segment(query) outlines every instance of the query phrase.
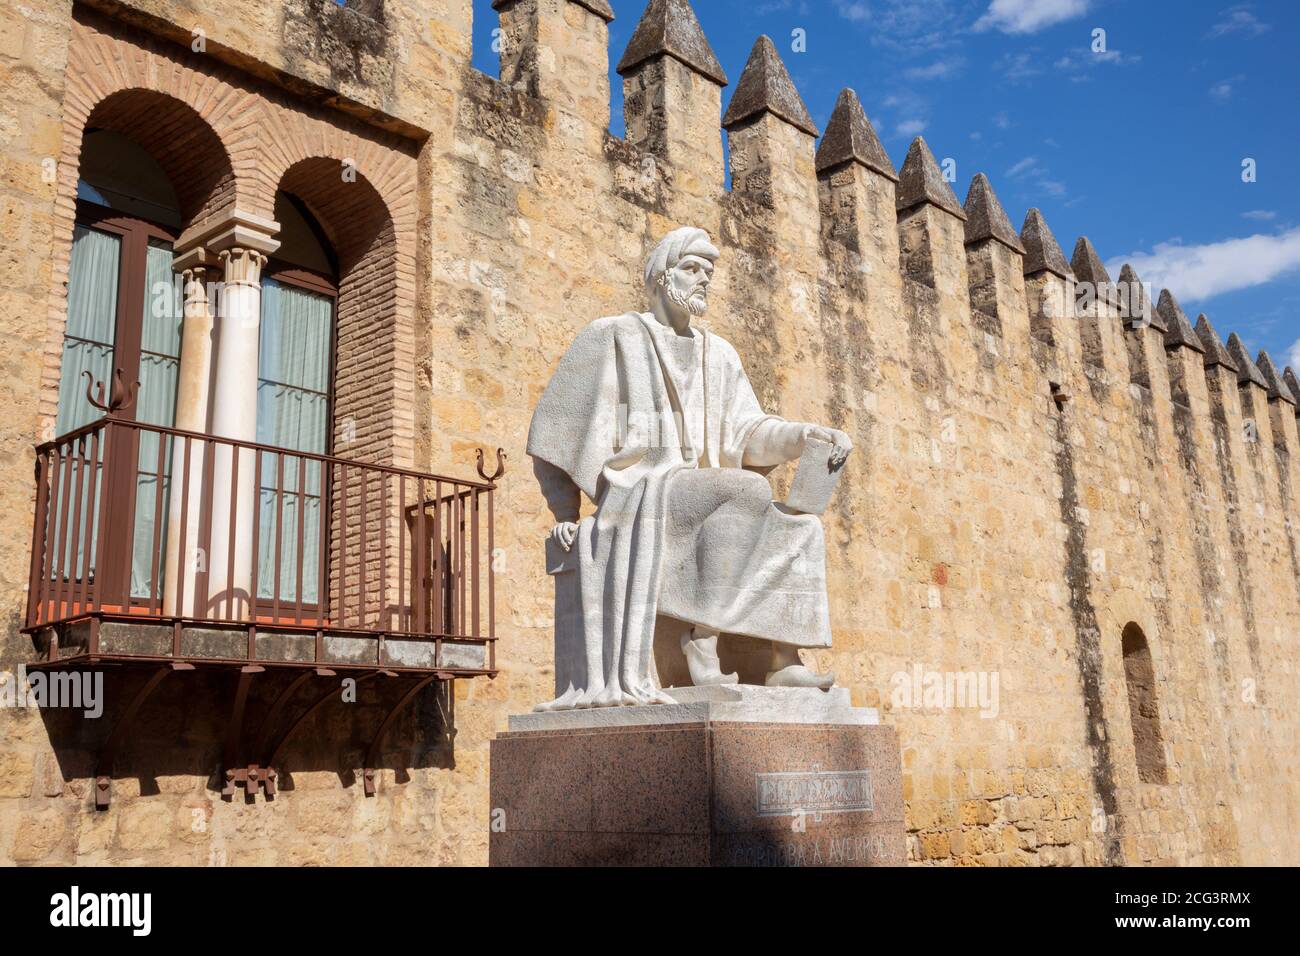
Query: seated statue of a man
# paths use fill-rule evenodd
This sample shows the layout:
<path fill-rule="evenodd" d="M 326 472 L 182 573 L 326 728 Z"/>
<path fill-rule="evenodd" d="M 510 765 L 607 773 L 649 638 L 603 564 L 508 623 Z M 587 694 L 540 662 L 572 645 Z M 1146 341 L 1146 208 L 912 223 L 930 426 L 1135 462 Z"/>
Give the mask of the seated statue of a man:
<path fill-rule="evenodd" d="M 829 688 L 834 675 L 815 673 L 799 661 L 799 648 L 827 648 L 831 642 L 821 519 L 774 504 L 765 471 L 801 456 L 810 437 L 831 444 L 831 461 L 840 465 L 853 446 L 848 434 L 835 429 L 784 420 L 763 412 L 732 344 L 691 322 L 703 316 L 719 252 L 700 228 L 682 228 L 662 239 L 645 266 L 645 286 L 651 310 L 598 319 L 582 330 L 567 350 L 535 410 L 527 450 L 555 521 L 550 547 L 576 566 L 577 596 L 566 624 L 557 619 L 557 698 L 538 710 L 674 702 L 659 685 L 654 658 L 655 620 L 662 615 L 691 625 L 680 641 L 694 685 L 736 683 L 737 676 L 721 672 L 717 646 L 720 632 L 772 642 L 768 686 Z M 582 493 L 594 503 L 596 513 L 580 520 Z M 575 641 L 561 641 L 560 627 L 581 630 Z"/>

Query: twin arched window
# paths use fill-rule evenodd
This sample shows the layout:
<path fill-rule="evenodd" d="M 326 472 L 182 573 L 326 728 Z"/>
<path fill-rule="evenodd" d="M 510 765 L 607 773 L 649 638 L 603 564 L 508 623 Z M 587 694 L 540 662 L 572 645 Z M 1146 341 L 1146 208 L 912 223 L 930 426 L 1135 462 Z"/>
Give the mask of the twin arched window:
<path fill-rule="evenodd" d="M 98 419 L 103 413 L 86 399 L 86 373 L 109 388 L 117 368 L 126 387 L 139 383 L 134 403 L 120 411 L 120 417 L 166 427 L 175 425 L 177 386 L 181 369 L 183 301 L 180 282 L 172 269 L 173 247 L 183 224 L 178 202 L 165 173 L 149 153 L 124 135 L 103 129 L 85 132 L 68 279 L 68 312 L 64 335 L 55 434 L 60 437 Z M 338 265 L 325 235 L 306 205 L 283 191 L 277 195 L 276 216 L 281 225 L 281 247 L 263 270 L 257 393 L 257 442 L 316 455 L 329 452 Z M 129 581 L 121 582 L 133 600 L 148 600 L 155 562 L 154 541 L 164 542 L 167 509 L 170 447 L 160 450 L 158 434 L 142 431 L 129 454 L 114 454 L 105 475 L 102 449 L 97 467 L 117 500 L 135 499 L 130 526 L 101 530 L 95 515 L 92 542 L 107 531 L 107 542 L 129 544 L 130 552 L 105 557 L 106 569 L 129 568 Z M 322 493 L 320 468 L 303 467 L 303 474 L 287 475 L 288 490 L 304 482 L 303 515 L 297 515 L 298 495 L 282 496 L 279 533 L 294 534 L 301 519 L 307 542 L 317 541 Z M 259 494 L 264 547 L 272 547 L 277 505 L 274 491 L 276 456 L 267 456 Z M 304 555 L 303 601 L 316 601 L 315 555 Z M 272 599 L 273 561 L 267 555 L 258 588 L 260 598 Z M 288 569 L 280 598 L 295 600 L 296 569 Z M 89 556 L 76 556 L 77 576 L 96 573 Z"/>

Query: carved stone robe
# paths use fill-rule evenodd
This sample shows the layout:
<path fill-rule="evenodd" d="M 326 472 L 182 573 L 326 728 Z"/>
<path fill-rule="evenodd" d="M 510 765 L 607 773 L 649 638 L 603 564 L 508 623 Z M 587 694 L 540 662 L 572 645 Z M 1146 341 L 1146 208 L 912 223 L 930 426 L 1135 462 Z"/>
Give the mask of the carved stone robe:
<path fill-rule="evenodd" d="M 580 591 L 581 661 L 567 660 L 557 633 L 557 671 L 564 668 L 574 689 L 584 691 L 582 703 L 642 703 L 657 685 L 653 656 L 655 619 L 660 613 L 703 628 L 809 647 L 830 646 L 823 532 L 818 517 L 794 514 L 773 503 L 768 481 L 755 471 L 788 459 L 798 426 L 763 413 L 734 348 L 717 335 L 693 328 L 691 337 L 678 336 L 650 314 L 630 313 L 595 321 L 579 334 L 561 361 L 534 414 L 527 446 L 554 512 L 564 520 L 577 520 L 577 488 L 597 504 L 596 514 L 581 521 L 575 543 Z"/>

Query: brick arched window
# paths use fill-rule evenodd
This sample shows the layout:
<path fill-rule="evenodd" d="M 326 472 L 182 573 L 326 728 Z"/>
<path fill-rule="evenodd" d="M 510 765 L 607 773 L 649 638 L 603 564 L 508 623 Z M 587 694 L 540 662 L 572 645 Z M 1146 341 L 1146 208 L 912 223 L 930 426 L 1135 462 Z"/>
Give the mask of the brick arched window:
<path fill-rule="evenodd" d="M 1146 783 L 1165 784 L 1168 779 L 1164 745 L 1159 714 L 1154 668 L 1148 642 L 1141 628 L 1135 623 L 1129 623 L 1122 632 L 1122 647 L 1130 717 L 1139 781 Z"/>
<path fill-rule="evenodd" d="M 60 354 L 55 436 L 67 435 L 95 421 L 104 413 L 87 399 L 87 376 L 110 393 L 116 379 L 133 398 L 115 412 L 117 418 L 166 427 L 174 425 L 181 346 L 182 295 L 172 269 L 173 245 L 184 227 L 222 202 L 234 186 L 229 159 L 218 138 L 193 109 L 170 97 L 146 90 L 125 90 L 106 97 L 91 110 L 81 135 L 74 225 L 68 265 L 66 310 Z M 167 519 L 169 452 L 152 432 L 126 432 L 108 461 L 102 446 L 97 449 L 94 481 L 82 480 L 73 491 L 88 534 L 63 556 L 61 573 L 81 583 L 91 578 L 106 598 L 121 606 L 158 599 Z M 88 489 L 104 481 L 111 499 L 125 503 L 111 512 L 103 528 Z"/>

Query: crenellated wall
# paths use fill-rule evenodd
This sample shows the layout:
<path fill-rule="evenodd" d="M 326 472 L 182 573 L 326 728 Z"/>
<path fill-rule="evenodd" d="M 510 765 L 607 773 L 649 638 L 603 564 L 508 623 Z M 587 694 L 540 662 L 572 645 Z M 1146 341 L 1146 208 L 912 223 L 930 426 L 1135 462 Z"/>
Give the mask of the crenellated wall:
<path fill-rule="evenodd" d="M 911 860 L 962 865 L 1296 863 L 1300 815 L 1294 651 L 1300 620 L 1300 452 L 1292 378 L 1181 312 L 1173 289 L 1144 309 L 1129 269 L 1113 284 L 1090 241 L 1079 239 L 1069 261 L 1037 209 L 1017 232 L 982 174 L 961 203 L 920 138 L 897 170 L 876 139 L 856 93 L 842 93 L 825 133 L 815 128 L 771 41 L 761 39 L 732 91 L 686 0 L 652 0 L 625 51 L 609 50 L 605 0 L 497 0 L 504 44 L 501 81 L 470 69 L 470 0 L 385 0 L 342 11 L 327 1 L 94 0 L 111 21 L 174 43 L 205 27 L 212 70 L 237 71 L 347 128 L 367 122 L 418 153 L 415 302 L 415 440 L 397 454 L 441 471 L 471 473 L 476 448 L 503 446 L 512 461 L 498 502 L 500 677 L 455 685 L 455 747 L 398 778 L 387 770 L 373 800 L 328 773 L 268 806 L 223 804 L 194 772 L 97 816 L 76 777 L 48 786 L 53 756 L 30 715 L 0 748 L 0 859 L 27 862 L 177 862 L 201 857 L 182 808 L 207 798 L 210 841 L 232 861 L 352 861 L 486 862 L 486 742 L 516 713 L 547 697 L 552 678 L 551 594 L 540 547 L 551 522 L 523 454 L 530 411 L 569 340 L 591 319 L 641 307 L 641 261 L 671 227 L 702 225 L 723 251 L 707 323 L 735 345 L 768 411 L 849 430 L 858 446 L 826 521 L 835 645 L 815 662 L 900 732 Z M 27 103 L 0 106 L 7 249 L 0 276 L 5 396 L 1 593 L 10 633 L 0 658 L 11 669 L 27 651 L 18 628 L 31 520 L 31 453 L 41 413 L 40 330 L 22 316 L 45 313 L 62 228 L 35 163 L 61 152 L 71 5 L 35 0 L 7 17 L 25 40 L 0 49 L 6 85 L 32 91 Z M 1149 651 L 1155 693 L 1143 727 L 1158 727 L 1163 772 L 1138 768 L 1124 635 L 1137 625 Z M 996 709 L 910 699 L 929 673 L 997 679 Z M 623 79 L 627 138 L 608 134 L 610 56 Z M 126 823 L 168 801 L 143 849 Z M 725 189 L 723 134 L 729 145 L 732 189 Z M 167 722 L 166 700 L 144 720 Z"/>

